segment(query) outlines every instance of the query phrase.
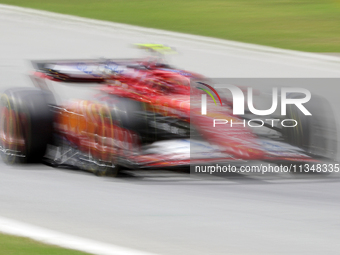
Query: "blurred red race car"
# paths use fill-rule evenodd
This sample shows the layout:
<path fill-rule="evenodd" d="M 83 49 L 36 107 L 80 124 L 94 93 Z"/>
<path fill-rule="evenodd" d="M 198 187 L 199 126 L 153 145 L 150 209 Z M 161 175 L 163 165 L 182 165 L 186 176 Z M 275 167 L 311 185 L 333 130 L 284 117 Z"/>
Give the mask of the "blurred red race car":
<path fill-rule="evenodd" d="M 328 145 L 322 145 L 316 150 L 316 144 L 311 144 L 311 135 L 313 131 L 313 124 L 307 119 L 298 119 L 304 129 L 299 130 L 292 128 L 289 132 L 273 127 L 266 127 L 278 133 L 270 139 L 255 133 L 247 127 L 240 126 L 225 128 L 222 124 L 212 128 L 213 118 L 242 120 L 231 114 L 232 104 L 226 99 L 222 100 L 225 106 L 207 115 L 201 115 L 201 109 L 193 103 L 193 98 L 199 99 L 202 91 L 196 88 L 208 82 L 206 78 L 198 74 L 174 68 L 166 64 L 158 57 L 148 59 L 126 60 L 82 60 L 32 61 L 35 71 L 32 77 L 37 88 L 10 88 L 1 95 L 1 118 L 0 129 L 2 157 L 6 163 L 46 161 L 55 166 L 70 166 L 91 171 L 99 175 L 116 175 L 122 166 L 130 168 L 175 167 L 193 164 L 204 164 L 214 162 L 247 162 L 253 160 L 260 160 L 274 162 L 314 162 L 335 157 L 335 148 Z M 57 82 L 98 83 L 97 91 L 91 100 L 74 100 L 64 105 L 56 105 L 54 95 L 47 88 L 45 80 L 51 80 Z M 138 45 L 155 53 L 172 50 L 162 45 L 149 45 Z M 289 118 L 294 119 L 294 111 Z"/>

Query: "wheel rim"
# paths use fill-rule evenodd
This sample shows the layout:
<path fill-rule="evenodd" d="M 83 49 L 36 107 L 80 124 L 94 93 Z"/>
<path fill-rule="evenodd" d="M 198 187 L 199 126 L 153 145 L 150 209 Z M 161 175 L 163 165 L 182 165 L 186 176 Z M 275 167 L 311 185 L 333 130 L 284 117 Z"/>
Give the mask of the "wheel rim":
<path fill-rule="evenodd" d="M 18 157 L 23 158 L 25 154 L 25 140 L 23 134 L 18 112 L 14 110 L 11 106 L 10 101 L 6 94 L 1 97 L 0 107 L 0 111 L 1 115 L 0 120 L 0 137 L 1 153 L 3 158 L 6 163 L 15 163 Z"/>

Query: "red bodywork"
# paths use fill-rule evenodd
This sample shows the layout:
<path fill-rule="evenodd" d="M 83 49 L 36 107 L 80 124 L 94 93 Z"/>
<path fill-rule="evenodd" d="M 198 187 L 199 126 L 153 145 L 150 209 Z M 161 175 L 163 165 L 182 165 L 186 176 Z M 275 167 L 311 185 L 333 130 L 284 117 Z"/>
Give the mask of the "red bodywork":
<path fill-rule="evenodd" d="M 160 67 L 148 64 L 148 68 L 144 69 L 134 68 L 127 68 L 122 72 L 109 75 L 95 75 L 89 72 L 79 76 L 57 72 L 36 71 L 33 75 L 40 79 L 49 79 L 55 81 L 66 81 L 91 82 L 95 81 L 102 84 L 97 88 L 101 92 L 131 99 L 145 103 L 147 109 L 165 116 L 172 116 L 194 124 L 206 141 L 219 147 L 225 153 L 225 157 L 213 160 L 266 160 L 313 161 L 310 157 L 300 153 L 293 155 L 278 155 L 262 148 L 258 142 L 258 138 L 248 128 L 238 125 L 234 127 L 227 127 L 220 125 L 213 127 L 213 119 L 233 119 L 234 123 L 243 121 L 232 114 L 231 107 L 226 105 L 216 107 L 214 111 L 209 111 L 208 115 L 201 115 L 200 108 L 190 104 L 190 100 L 200 100 L 201 91 L 189 85 L 191 80 L 201 80 L 206 78 L 200 75 L 182 70 Z M 59 112 L 56 122 L 57 130 L 82 151 L 89 152 L 95 157 L 108 162 L 114 162 L 119 157 L 128 158 L 139 164 L 153 166 L 163 165 L 170 166 L 188 164 L 191 158 L 179 159 L 175 157 L 169 158 L 169 155 L 140 155 L 140 141 L 138 136 L 135 132 L 120 127 L 109 115 L 109 110 L 106 105 L 96 100 L 92 101 L 78 100 L 67 105 Z M 209 162 L 209 158 L 195 160 L 195 162 Z"/>

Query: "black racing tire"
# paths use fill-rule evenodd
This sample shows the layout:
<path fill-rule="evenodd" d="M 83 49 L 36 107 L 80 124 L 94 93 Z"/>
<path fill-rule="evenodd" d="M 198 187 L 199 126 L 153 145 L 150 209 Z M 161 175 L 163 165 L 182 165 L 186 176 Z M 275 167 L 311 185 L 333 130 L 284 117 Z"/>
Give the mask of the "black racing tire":
<path fill-rule="evenodd" d="M 5 91 L 1 94 L 0 101 L 1 118 L 0 123 L 0 141 L 2 148 L 2 158 L 5 163 L 28 163 L 39 162 L 45 154 L 48 145 L 52 140 L 54 115 L 49 105 L 55 104 L 53 94 L 47 91 L 34 88 L 13 88 Z"/>
<path fill-rule="evenodd" d="M 297 121 L 298 125 L 292 128 L 283 128 L 283 138 L 290 144 L 301 148 L 311 155 L 316 158 L 332 160 L 336 159 L 337 149 L 337 127 L 332 108 L 328 101 L 320 96 L 312 95 L 311 100 L 304 105 L 312 115 L 311 116 L 305 115 L 294 105 L 287 105 L 287 112 L 286 119 L 292 119 Z M 298 95 L 291 95 L 291 98 L 298 98 Z"/>

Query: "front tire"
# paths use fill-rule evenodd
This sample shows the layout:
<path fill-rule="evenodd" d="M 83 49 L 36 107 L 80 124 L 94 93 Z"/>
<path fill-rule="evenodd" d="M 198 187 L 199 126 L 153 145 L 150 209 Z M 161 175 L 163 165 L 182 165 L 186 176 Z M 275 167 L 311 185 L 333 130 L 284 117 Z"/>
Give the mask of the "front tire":
<path fill-rule="evenodd" d="M 306 116 L 294 105 L 287 105 L 287 119 L 293 119 L 297 121 L 298 125 L 293 128 L 287 128 L 283 129 L 284 133 L 283 134 L 286 141 L 293 145 L 301 148 L 311 155 L 316 158 L 333 160 L 336 158 L 337 150 L 337 127 L 331 105 L 329 104 L 327 100 L 319 96 L 313 95 L 312 99 L 304 105 L 311 112 L 312 116 Z M 291 98 L 296 98 L 299 96 L 295 95 Z"/>

